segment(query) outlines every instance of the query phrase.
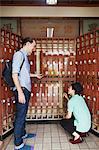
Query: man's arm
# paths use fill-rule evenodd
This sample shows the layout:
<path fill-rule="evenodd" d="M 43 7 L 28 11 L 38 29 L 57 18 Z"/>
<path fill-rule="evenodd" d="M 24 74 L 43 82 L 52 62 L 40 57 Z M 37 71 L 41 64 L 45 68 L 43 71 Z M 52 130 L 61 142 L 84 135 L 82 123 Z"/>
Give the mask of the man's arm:
<path fill-rule="evenodd" d="M 43 77 L 42 74 L 36 74 L 30 73 L 30 77 L 38 77 L 36 78 L 41 79 Z"/>
<path fill-rule="evenodd" d="M 65 97 L 68 101 L 69 99 L 69 98 L 67 94 L 68 93 L 63 93 L 63 97 Z"/>
<path fill-rule="evenodd" d="M 18 74 L 17 73 L 13 73 L 12 76 L 14 83 L 18 92 L 18 99 L 19 103 L 25 104 L 25 97 L 22 89 L 18 78 Z"/>
<path fill-rule="evenodd" d="M 72 113 L 70 112 L 68 112 L 66 116 L 66 119 L 70 119 L 72 117 Z"/>

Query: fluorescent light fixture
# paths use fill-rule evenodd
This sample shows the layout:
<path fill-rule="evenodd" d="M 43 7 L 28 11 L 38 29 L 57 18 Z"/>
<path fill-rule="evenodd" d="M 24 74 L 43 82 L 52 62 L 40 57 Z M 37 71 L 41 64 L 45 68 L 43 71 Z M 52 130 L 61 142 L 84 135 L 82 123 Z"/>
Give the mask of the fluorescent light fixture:
<path fill-rule="evenodd" d="M 47 36 L 48 38 L 52 38 L 53 36 L 54 28 L 47 28 Z"/>
<path fill-rule="evenodd" d="M 46 3 L 49 5 L 53 5 L 57 4 L 57 0 L 46 0 Z"/>

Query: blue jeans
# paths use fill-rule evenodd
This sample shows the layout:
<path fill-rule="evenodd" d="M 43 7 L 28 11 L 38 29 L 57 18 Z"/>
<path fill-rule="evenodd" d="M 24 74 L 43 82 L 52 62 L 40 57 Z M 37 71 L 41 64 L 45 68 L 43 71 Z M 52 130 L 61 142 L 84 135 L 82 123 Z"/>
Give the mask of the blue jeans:
<path fill-rule="evenodd" d="M 15 121 L 14 124 L 14 144 L 17 146 L 21 145 L 23 142 L 22 135 L 23 137 L 26 133 L 25 128 L 25 121 L 28 108 L 29 101 L 30 97 L 30 93 L 26 88 L 22 88 L 25 96 L 26 103 L 24 104 L 19 103 L 18 100 L 18 94 L 17 90 L 13 93 L 15 93 L 16 107 Z"/>

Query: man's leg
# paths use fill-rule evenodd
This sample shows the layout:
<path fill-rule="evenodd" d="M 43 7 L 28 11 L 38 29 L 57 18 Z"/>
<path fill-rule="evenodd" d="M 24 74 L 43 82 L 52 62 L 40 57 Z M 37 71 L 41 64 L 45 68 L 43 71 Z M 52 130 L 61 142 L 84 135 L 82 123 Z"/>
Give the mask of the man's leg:
<path fill-rule="evenodd" d="M 14 130 L 14 143 L 15 145 L 20 147 L 20 145 L 23 146 L 23 142 L 22 135 L 24 133 L 22 133 L 24 129 L 23 130 L 25 122 L 25 121 L 27 110 L 28 103 L 30 96 L 30 92 L 28 90 L 24 89 L 23 90 L 23 91 L 25 95 L 26 103 L 24 104 L 19 103 L 18 100 L 18 95 L 17 91 L 15 92 L 16 102 L 16 113 L 15 117 Z"/>
<path fill-rule="evenodd" d="M 71 134 L 74 138 L 69 140 L 72 144 L 81 143 L 82 141 L 81 137 L 80 136 L 76 131 L 76 127 L 74 125 L 74 118 L 69 118 L 71 119 L 63 119 L 61 122 L 62 127 Z"/>
<path fill-rule="evenodd" d="M 74 125 L 74 118 L 73 117 L 69 119 L 62 119 L 60 123 L 63 128 L 71 134 L 76 130 L 75 126 Z"/>
<path fill-rule="evenodd" d="M 26 114 L 27 114 L 29 102 L 30 96 L 31 93 L 25 88 L 23 88 L 23 90 L 25 94 L 26 100 L 27 98 L 26 105 Z M 22 130 L 22 136 L 25 136 L 26 135 L 25 124 L 25 120 L 24 123 Z"/>

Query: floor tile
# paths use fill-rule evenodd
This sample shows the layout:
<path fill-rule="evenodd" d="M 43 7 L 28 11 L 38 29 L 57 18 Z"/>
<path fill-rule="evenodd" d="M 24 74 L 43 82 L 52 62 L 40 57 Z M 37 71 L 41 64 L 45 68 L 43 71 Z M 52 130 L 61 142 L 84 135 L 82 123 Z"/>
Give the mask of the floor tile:
<path fill-rule="evenodd" d="M 92 142 L 87 142 L 88 147 L 91 149 L 98 149 L 99 148 L 97 144 L 96 146 L 96 143 L 91 141 Z"/>
<path fill-rule="evenodd" d="M 27 124 L 26 128 L 28 133 L 36 133 L 36 137 L 29 139 L 24 140 L 25 143 L 29 145 L 34 145 L 34 150 L 98 150 L 99 148 L 99 137 L 97 137 L 91 133 L 89 133 L 89 136 L 85 138 L 84 139 L 83 143 L 77 144 L 73 144 L 69 143 L 69 139 L 71 138 L 71 135 L 63 129 L 60 125 L 61 124 Z M 4 140 L 4 148 L 1 150 L 13 150 L 14 146 L 13 141 L 13 134 Z"/>
<path fill-rule="evenodd" d="M 61 143 L 61 149 L 63 150 L 67 150 L 65 149 L 69 150 L 70 148 L 70 147 L 69 143 Z"/>
<path fill-rule="evenodd" d="M 61 148 L 61 147 L 60 143 L 52 143 L 52 150 L 57 150 L 55 149 L 60 150 Z"/>

